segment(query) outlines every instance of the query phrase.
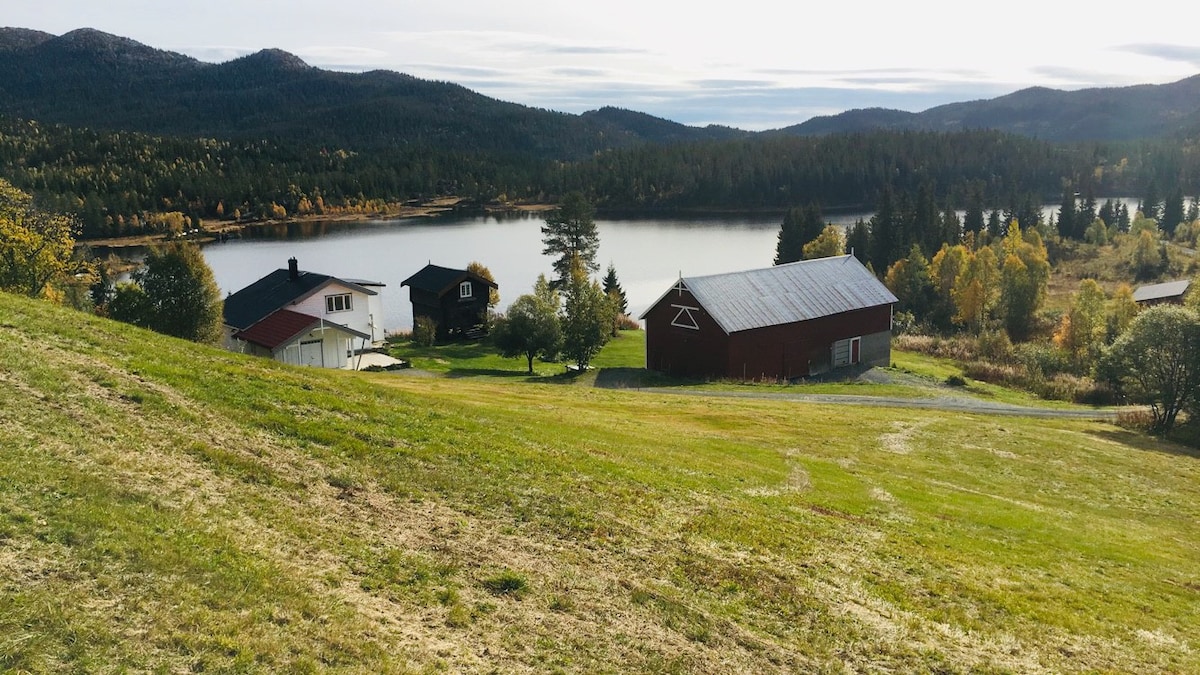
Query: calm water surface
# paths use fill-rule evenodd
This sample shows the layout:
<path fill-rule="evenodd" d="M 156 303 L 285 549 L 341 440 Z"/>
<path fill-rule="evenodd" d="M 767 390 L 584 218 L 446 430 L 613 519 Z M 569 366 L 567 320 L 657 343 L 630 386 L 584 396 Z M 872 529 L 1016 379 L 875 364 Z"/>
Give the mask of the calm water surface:
<path fill-rule="evenodd" d="M 340 277 L 383 282 L 384 328 L 390 331 L 411 329 L 412 320 L 408 289 L 400 283 L 428 263 L 460 269 L 475 260 L 490 268 L 499 286 L 501 312 L 517 297 L 530 292 L 539 273 L 552 277 L 551 258 L 542 254 L 541 231 L 544 214 L 525 215 L 446 217 L 340 223 L 312 223 L 250 228 L 241 239 L 208 245 L 202 250 L 223 292 L 232 293 L 275 269 L 287 267 L 288 258 L 297 257 L 301 269 Z M 621 220 L 596 220 L 600 241 L 597 278 L 601 279 L 608 264 L 613 263 L 628 300 L 630 314 L 636 317 L 667 291 L 679 276 L 696 276 L 764 267 L 772 265 L 781 215 Z M 873 213 L 825 214 L 825 221 L 848 226 L 860 219 L 869 220 Z M 1047 204 L 1043 210 L 1047 218 L 1058 211 L 1058 205 Z"/>
<path fill-rule="evenodd" d="M 389 331 L 410 329 L 412 321 L 408 290 L 400 283 L 428 263 L 459 269 L 476 260 L 489 267 L 499 286 L 502 310 L 518 296 L 530 292 L 539 273 L 552 277 L 551 258 L 542 254 L 541 216 L 522 217 L 463 217 L 293 225 L 249 230 L 242 239 L 204 246 L 203 252 L 223 293 L 236 291 L 296 257 L 301 269 L 345 278 L 366 279 L 383 282 L 384 327 Z M 597 220 L 600 244 L 597 260 L 601 267 L 599 279 L 611 261 L 628 299 L 630 313 L 637 316 L 665 292 L 680 275 L 695 276 L 769 266 L 773 260 L 780 217 L 728 217 L 717 220 L 673 219 L 637 220 Z"/>

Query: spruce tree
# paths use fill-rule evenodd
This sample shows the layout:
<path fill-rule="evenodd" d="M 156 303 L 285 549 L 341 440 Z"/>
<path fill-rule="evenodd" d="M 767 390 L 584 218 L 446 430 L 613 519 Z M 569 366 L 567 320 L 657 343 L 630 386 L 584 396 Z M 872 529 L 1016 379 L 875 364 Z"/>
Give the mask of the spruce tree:
<path fill-rule="evenodd" d="M 618 313 L 623 315 L 628 313 L 627 297 L 617 278 L 615 267 L 610 261 L 606 275 L 602 282 L 602 287 L 605 294 L 609 297 L 615 299 L 615 305 Z"/>

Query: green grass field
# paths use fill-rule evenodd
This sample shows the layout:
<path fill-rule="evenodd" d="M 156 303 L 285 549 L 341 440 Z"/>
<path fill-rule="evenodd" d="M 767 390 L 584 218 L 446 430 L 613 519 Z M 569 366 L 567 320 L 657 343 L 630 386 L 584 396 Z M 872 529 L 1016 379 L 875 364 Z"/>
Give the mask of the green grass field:
<path fill-rule="evenodd" d="M 531 383 L 520 362 L 475 354 L 445 358 L 444 377 L 304 370 L 198 346 L 0 293 L 0 671 L 577 672 L 1194 672 L 1200 669 L 1200 461 L 1193 451 L 1102 423 L 674 394 L 590 386 L 608 370 L 629 374 L 638 336 L 614 342 L 589 375 L 567 379 L 553 363 Z M 942 366 L 912 362 L 913 373 Z"/>

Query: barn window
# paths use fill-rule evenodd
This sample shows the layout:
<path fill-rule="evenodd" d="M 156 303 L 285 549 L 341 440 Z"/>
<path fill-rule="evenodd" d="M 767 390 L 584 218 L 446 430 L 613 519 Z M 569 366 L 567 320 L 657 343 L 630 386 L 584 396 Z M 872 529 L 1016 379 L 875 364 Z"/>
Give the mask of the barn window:
<path fill-rule="evenodd" d="M 470 281 L 465 281 L 460 283 L 459 290 L 459 298 L 464 299 L 473 297 L 473 288 Z"/>
<path fill-rule="evenodd" d="M 832 367 L 838 367 L 850 365 L 858 363 L 860 359 L 861 337 L 855 337 L 834 342 L 832 346 Z"/>
<path fill-rule="evenodd" d="M 348 293 L 344 294 L 329 295 L 325 297 L 326 303 L 326 309 L 327 313 L 331 313 L 344 311 L 348 311 L 352 309 L 352 295 Z"/>
<path fill-rule="evenodd" d="M 671 322 L 671 326 L 695 330 L 699 330 L 699 326 L 692 312 L 698 312 L 700 307 L 693 307 L 678 305 L 672 305 L 670 306 L 679 310 Z"/>

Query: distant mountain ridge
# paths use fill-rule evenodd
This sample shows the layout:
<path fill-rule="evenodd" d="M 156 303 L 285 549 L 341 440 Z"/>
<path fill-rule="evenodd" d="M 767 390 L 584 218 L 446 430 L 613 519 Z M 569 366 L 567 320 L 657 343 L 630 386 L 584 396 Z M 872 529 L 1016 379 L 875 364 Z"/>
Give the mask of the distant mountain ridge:
<path fill-rule="evenodd" d="M 1094 88 L 1068 92 L 1041 87 L 1032 87 L 992 99 L 947 104 L 916 113 L 879 109 L 860 109 L 813 119 L 779 131 L 801 135 L 814 135 L 863 131 L 880 128 L 929 131 L 956 131 L 968 129 L 991 129 L 1053 141 L 1118 141 L 1190 135 L 1200 132 L 1200 74 L 1173 83 L 1112 88 Z"/>
<path fill-rule="evenodd" d="M 878 108 L 851 110 L 771 131 L 754 133 L 723 126 L 693 127 L 638 112 L 608 106 L 576 116 L 489 98 L 453 83 L 429 81 L 390 70 L 350 73 L 322 70 L 285 51 L 270 48 L 217 65 L 85 27 L 59 36 L 24 28 L 0 28 L 0 114 L 66 125 L 194 137 L 268 138 L 363 151 L 381 147 L 437 147 L 442 150 L 568 161 L 606 150 L 645 144 L 716 141 L 767 135 L 821 135 L 878 130 L 956 131 L 970 129 L 991 129 L 1053 141 L 1116 141 L 1200 134 L 1200 75 L 1169 84 L 1064 91 L 1035 87 L 992 99 L 948 104 L 917 113 Z"/>
<path fill-rule="evenodd" d="M 58 36 L 17 28 L 0 29 L 0 114 L 77 126 L 169 135 L 276 138 L 365 150 L 380 146 L 436 144 L 441 149 L 526 154 L 540 158 L 573 159 L 604 149 L 642 143 L 729 138 L 747 133 L 721 127 L 695 128 L 637 113 L 605 110 L 582 116 L 547 111 L 489 98 L 452 83 L 428 81 L 392 71 L 346 73 L 322 70 L 283 50 L 269 49 L 216 65 L 92 29 L 80 29 Z"/>

